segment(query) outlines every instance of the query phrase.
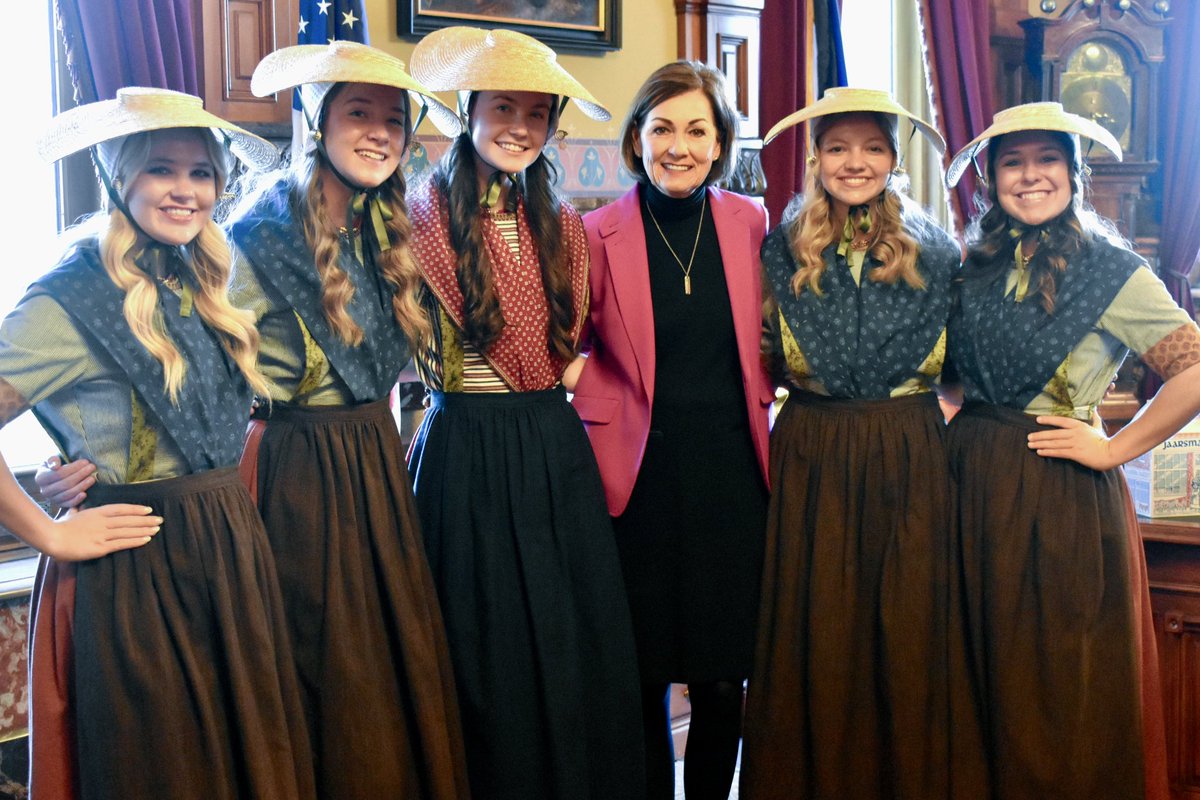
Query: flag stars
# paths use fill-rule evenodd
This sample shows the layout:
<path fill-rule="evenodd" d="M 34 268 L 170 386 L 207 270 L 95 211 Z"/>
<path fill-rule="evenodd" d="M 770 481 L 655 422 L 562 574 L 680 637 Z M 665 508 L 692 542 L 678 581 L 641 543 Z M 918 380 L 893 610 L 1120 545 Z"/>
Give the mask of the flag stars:
<path fill-rule="evenodd" d="M 360 21 L 354 15 L 352 10 L 343 13 L 343 19 L 342 24 L 353 30 L 355 22 Z"/>
<path fill-rule="evenodd" d="M 322 0 L 317 3 L 318 9 L 320 14 L 324 15 L 328 15 L 328 9 L 332 3 L 327 0 Z"/>
<path fill-rule="evenodd" d="M 309 22 L 302 17 L 301 17 L 299 22 L 299 26 L 298 35 L 304 35 L 308 26 Z"/>

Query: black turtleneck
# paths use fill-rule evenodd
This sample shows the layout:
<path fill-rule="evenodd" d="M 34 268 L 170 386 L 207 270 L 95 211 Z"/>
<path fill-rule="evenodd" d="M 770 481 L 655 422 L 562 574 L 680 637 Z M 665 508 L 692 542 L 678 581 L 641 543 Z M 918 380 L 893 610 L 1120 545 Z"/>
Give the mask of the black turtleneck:
<path fill-rule="evenodd" d="M 645 230 L 656 344 L 655 411 L 685 406 L 744 407 L 744 398 L 731 310 L 722 257 L 710 206 L 705 201 L 706 189 L 702 187 L 686 198 L 673 198 L 644 183 L 639 188 L 642 218 Z M 691 295 L 684 292 L 684 272 L 664 242 L 664 235 L 685 267 L 689 262 L 700 225 L 700 236 L 691 270 Z"/>

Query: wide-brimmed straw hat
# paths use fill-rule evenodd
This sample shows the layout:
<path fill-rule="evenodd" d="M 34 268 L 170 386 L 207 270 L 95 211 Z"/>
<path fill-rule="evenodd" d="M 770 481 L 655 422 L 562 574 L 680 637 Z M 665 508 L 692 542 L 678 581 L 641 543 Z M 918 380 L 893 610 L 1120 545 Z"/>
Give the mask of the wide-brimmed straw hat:
<path fill-rule="evenodd" d="M 230 151 L 245 163 L 257 169 L 267 169 L 275 164 L 278 154 L 276 148 L 265 140 L 204 110 L 201 98 L 171 90 L 143 87 L 120 88 L 115 99 L 96 102 L 70 109 L 56 116 L 37 144 L 38 154 L 47 161 L 55 161 L 82 150 L 99 145 L 104 142 L 143 132 L 176 128 L 201 128 L 210 131 L 219 141 L 227 143 Z"/>
<path fill-rule="evenodd" d="M 546 93 L 571 99 L 589 117 L 598 121 L 609 121 L 612 115 L 591 93 L 558 63 L 556 52 L 530 36 L 504 29 L 487 30 L 465 26 L 454 26 L 430 33 L 417 44 L 412 54 L 410 64 L 413 74 L 433 91 L 526 91 Z"/>
<path fill-rule="evenodd" d="M 1088 138 L 1110 151 L 1119 161 L 1122 157 L 1122 149 L 1116 138 L 1102 125 L 1086 118 L 1066 111 L 1059 102 L 1037 102 L 1015 106 L 996 113 L 992 124 L 954 156 L 947 171 L 947 182 L 950 187 L 955 185 L 978 154 L 993 139 L 1004 134 L 1030 130 L 1056 131 Z"/>
<path fill-rule="evenodd" d="M 764 139 L 764 146 L 785 130 L 802 122 L 835 114 L 863 112 L 876 112 L 906 118 L 929 139 L 939 154 L 945 153 L 946 144 L 941 134 L 929 123 L 913 114 L 898 103 L 889 93 L 879 90 L 848 87 L 834 87 L 826 90 L 819 100 L 790 114 L 771 127 Z"/>
<path fill-rule="evenodd" d="M 403 61 L 383 51 L 358 42 L 337 40 L 324 44 L 288 46 L 270 53 L 255 68 L 251 81 L 251 91 L 257 96 L 264 96 L 295 87 L 302 87 L 301 97 L 314 125 L 318 122 L 320 106 L 335 83 L 364 83 L 395 87 L 408 91 L 414 100 L 422 104 L 439 129 L 445 131 L 448 127 L 457 133 L 459 126 L 457 115 L 406 69 Z M 319 84 L 315 91 L 305 91 L 303 87 Z"/>

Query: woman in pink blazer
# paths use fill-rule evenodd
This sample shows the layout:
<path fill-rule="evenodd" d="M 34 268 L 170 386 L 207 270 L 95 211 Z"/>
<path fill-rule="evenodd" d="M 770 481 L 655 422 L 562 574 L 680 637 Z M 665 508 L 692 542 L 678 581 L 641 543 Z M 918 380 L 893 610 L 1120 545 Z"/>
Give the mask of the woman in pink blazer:
<path fill-rule="evenodd" d="M 727 798 L 739 746 L 743 682 L 750 675 L 762 564 L 767 494 L 768 410 L 774 395 L 760 363 L 761 297 L 759 249 L 767 228 L 767 214 L 759 203 L 711 186 L 733 171 L 737 128 L 720 73 L 695 62 L 678 61 L 658 69 L 638 91 L 623 127 L 622 158 L 639 184 L 621 199 L 584 217 L 591 253 L 591 314 L 573 387 L 575 408 L 584 422 L 598 460 L 617 539 L 637 639 L 647 751 L 648 798 L 673 798 L 673 752 L 666 699 L 669 683 L 688 683 L 692 707 L 684 785 L 690 798 Z"/>

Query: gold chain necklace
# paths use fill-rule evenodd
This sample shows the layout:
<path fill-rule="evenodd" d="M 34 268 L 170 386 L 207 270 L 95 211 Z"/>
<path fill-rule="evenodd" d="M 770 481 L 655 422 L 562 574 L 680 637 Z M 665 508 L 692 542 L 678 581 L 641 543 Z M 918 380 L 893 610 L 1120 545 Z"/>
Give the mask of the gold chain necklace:
<path fill-rule="evenodd" d="M 667 239 L 653 212 L 648 198 L 646 202 L 646 207 L 664 243 L 684 274 L 684 287 L 686 296 L 691 294 L 691 285 L 690 274 L 698 247 L 698 243 L 703 225 L 707 196 L 706 191 L 702 200 L 700 217 L 692 252 L 686 267 Z"/>

